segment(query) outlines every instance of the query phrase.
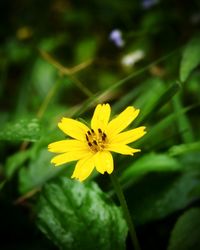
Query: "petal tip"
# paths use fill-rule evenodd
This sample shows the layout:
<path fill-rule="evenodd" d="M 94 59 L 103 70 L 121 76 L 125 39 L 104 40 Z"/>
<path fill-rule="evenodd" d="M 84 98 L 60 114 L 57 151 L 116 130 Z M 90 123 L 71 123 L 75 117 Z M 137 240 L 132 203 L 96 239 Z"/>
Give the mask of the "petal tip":
<path fill-rule="evenodd" d="M 109 170 L 107 170 L 107 173 L 110 174 L 113 172 L 113 169 Z"/>
<path fill-rule="evenodd" d="M 68 118 L 62 117 L 58 123 L 58 127 L 61 128 L 64 124 L 64 122 L 66 122 Z"/>
<path fill-rule="evenodd" d="M 63 164 L 58 162 L 54 159 L 55 157 L 50 161 L 51 165 L 52 163 L 55 167 L 60 165 Z"/>
<path fill-rule="evenodd" d="M 140 112 L 140 109 L 135 109 L 136 116 L 138 116 Z"/>
<path fill-rule="evenodd" d="M 62 122 L 60 121 L 57 126 L 58 126 L 58 128 L 62 130 L 61 126 L 62 128 Z"/>
<path fill-rule="evenodd" d="M 106 103 L 105 106 L 109 108 L 110 108 L 110 104 L 108 103 Z"/>
<path fill-rule="evenodd" d="M 127 110 L 135 112 L 138 112 L 139 114 L 140 110 L 141 109 L 136 108 L 133 106 L 129 106 L 128 105 Z"/>
<path fill-rule="evenodd" d="M 49 152 L 53 152 L 53 148 L 52 144 L 54 143 L 52 143 L 48 145 L 47 149 Z"/>

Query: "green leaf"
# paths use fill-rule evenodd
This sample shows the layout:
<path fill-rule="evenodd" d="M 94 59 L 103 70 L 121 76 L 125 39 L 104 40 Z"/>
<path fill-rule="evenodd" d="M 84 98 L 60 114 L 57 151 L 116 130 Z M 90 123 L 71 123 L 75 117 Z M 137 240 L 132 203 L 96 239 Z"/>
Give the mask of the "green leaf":
<path fill-rule="evenodd" d="M 129 205 L 129 209 L 131 210 L 137 224 L 143 224 L 154 220 L 163 218 L 172 213 L 179 210 L 184 208 L 199 197 L 197 195 L 194 191 L 195 188 L 199 186 L 200 179 L 199 170 L 194 170 L 192 171 L 187 171 L 181 175 L 169 174 L 152 174 L 147 176 L 127 191 L 127 199 L 133 201 Z"/>
<path fill-rule="evenodd" d="M 5 166 L 5 170 L 6 176 L 7 178 L 11 178 L 17 169 L 21 167 L 24 163 L 30 156 L 30 151 L 28 150 L 24 151 L 17 152 L 16 154 L 15 154 L 7 158 L 6 164 Z"/>
<path fill-rule="evenodd" d="M 174 121 L 179 118 L 178 117 L 184 113 L 189 112 L 187 111 L 191 110 L 191 107 L 188 107 L 181 110 L 177 113 L 173 113 L 169 115 L 157 123 L 151 128 L 148 129 L 148 126 L 147 129 L 147 134 L 139 140 L 135 142 L 134 143 L 134 147 L 137 148 L 141 148 L 141 146 L 145 146 L 147 148 L 152 150 L 152 148 L 154 148 L 156 144 L 160 144 L 169 139 L 169 126 L 171 129 L 173 133 Z"/>
<path fill-rule="evenodd" d="M 158 172 L 176 171 L 181 169 L 181 165 L 179 163 L 176 159 L 164 154 L 160 154 L 150 153 L 151 154 L 147 154 L 139 159 L 126 169 L 121 176 L 120 180 L 126 187 L 133 184 L 134 183 L 139 179 L 143 177 L 146 174 L 150 172 Z"/>
<path fill-rule="evenodd" d="M 150 111 L 151 111 L 154 106 L 156 101 L 166 90 L 166 85 L 164 81 L 163 80 L 156 77 L 151 77 L 151 78 L 143 82 L 143 84 L 136 87 L 140 87 L 140 92 L 137 97 L 134 101 L 134 106 L 141 109 L 141 111 L 140 116 Z M 148 100 L 148 103 L 145 101 Z M 147 90 L 148 88 L 148 92 Z"/>
<path fill-rule="evenodd" d="M 2 129 L 1 127 L 0 136 L 0 140 L 19 141 L 35 141 L 39 139 L 41 132 L 40 126 L 38 120 L 36 119 L 30 119 L 32 120 L 27 119 L 23 119 L 16 122 L 11 123 L 7 123 Z"/>
<path fill-rule="evenodd" d="M 194 152 L 200 152 L 200 141 L 196 141 L 198 142 L 184 144 L 176 145 L 174 146 L 169 149 L 169 153 L 171 156 L 175 156 L 187 153 Z"/>
<path fill-rule="evenodd" d="M 192 208 L 184 213 L 182 216 L 180 216 L 173 229 L 171 235 L 168 250 L 195 250 L 200 249 L 200 239 L 199 235 L 200 229 L 200 209 L 198 208 Z"/>
<path fill-rule="evenodd" d="M 149 107 L 149 102 L 146 103 L 146 107 L 144 112 L 140 115 L 138 119 L 136 120 L 135 125 L 136 127 L 137 125 L 146 122 L 148 119 L 153 117 L 158 110 L 172 99 L 177 93 L 180 89 L 181 87 L 179 83 L 173 83 L 169 88 L 165 90 L 161 93 L 153 98 L 150 106 Z"/>
<path fill-rule="evenodd" d="M 144 224 L 151 221 L 163 218 L 176 211 L 183 209 L 191 203 L 200 198 L 197 189 L 199 189 L 200 177 L 200 171 L 199 167 L 200 161 L 200 154 L 196 153 L 197 154 L 191 153 L 192 154 L 182 155 L 177 159 L 181 165 L 182 171 L 176 172 L 168 172 L 157 173 L 159 172 L 150 173 L 144 177 L 139 181 L 126 190 L 126 196 L 130 210 L 133 215 L 136 224 Z"/>
<path fill-rule="evenodd" d="M 46 184 L 39 198 L 37 206 L 37 224 L 41 231 L 61 249 L 85 250 L 96 249 L 101 250 L 125 249 L 125 241 L 127 234 L 127 227 L 122 215 L 121 209 L 112 204 L 111 202 L 95 183 L 88 182 L 82 183 L 65 178 L 60 178 L 55 182 Z"/>
<path fill-rule="evenodd" d="M 194 142 L 194 136 L 191 124 L 190 123 L 189 119 L 185 113 L 181 113 L 183 114 L 177 116 L 176 122 L 181 136 L 184 143 L 189 143 Z M 180 112 L 183 108 L 182 102 L 180 94 L 177 94 L 173 100 L 173 104 L 175 113 L 179 114 Z"/>
<path fill-rule="evenodd" d="M 180 69 L 180 79 L 182 82 L 186 81 L 192 70 L 194 69 L 199 65 L 200 61 L 200 56 L 199 58 L 200 50 L 200 35 L 196 35 L 198 36 L 193 37 L 186 46 L 183 52 Z"/>
<path fill-rule="evenodd" d="M 28 167 L 21 168 L 19 172 L 19 189 L 22 194 L 23 194 L 35 188 L 39 188 L 49 180 L 60 174 L 66 166 L 60 167 L 56 167 L 56 168 L 50 163 L 51 157 L 52 159 L 52 154 L 47 151 L 47 149 L 42 149 L 38 154 L 36 158 L 33 159 L 30 163 Z"/>

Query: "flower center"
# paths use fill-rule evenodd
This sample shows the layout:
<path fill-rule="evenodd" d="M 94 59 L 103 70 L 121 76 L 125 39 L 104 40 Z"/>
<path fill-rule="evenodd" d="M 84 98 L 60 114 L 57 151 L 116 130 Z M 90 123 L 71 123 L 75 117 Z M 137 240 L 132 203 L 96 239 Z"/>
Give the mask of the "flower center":
<path fill-rule="evenodd" d="M 105 149 L 105 145 L 107 141 L 107 136 L 99 127 L 97 133 L 92 129 L 87 131 L 86 136 L 87 143 L 91 150 L 95 152 L 101 151 Z"/>

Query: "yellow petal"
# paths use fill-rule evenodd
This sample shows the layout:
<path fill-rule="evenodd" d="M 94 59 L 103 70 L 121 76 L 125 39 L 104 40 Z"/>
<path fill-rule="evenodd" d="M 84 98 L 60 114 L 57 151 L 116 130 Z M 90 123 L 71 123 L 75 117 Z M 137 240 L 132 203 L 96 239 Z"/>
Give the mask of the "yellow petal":
<path fill-rule="evenodd" d="M 106 132 L 109 137 L 109 138 L 113 138 L 115 135 L 119 133 L 123 130 L 137 117 L 139 113 L 139 109 L 135 109 L 134 107 L 130 106 L 129 106 L 115 118 L 109 122 Z"/>
<path fill-rule="evenodd" d="M 91 122 L 91 128 L 97 131 L 99 127 L 100 128 L 104 131 L 107 126 L 108 122 L 110 117 L 111 109 L 109 104 L 98 104 L 96 108 L 95 109 Z"/>
<path fill-rule="evenodd" d="M 65 133 L 69 136 L 76 139 L 83 141 L 85 141 L 85 135 L 88 130 L 89 130 L 87 126 L 84 124 L 80 122 L 70 118 L 62 118 L 61 122 L 59 124 L 58 122 L 58 127 Z"/>
<path fill-rule="evenodd" d="M 90 156 L 88 155 L 92 155 L 93 154 L 87 151 L 72 151 L 70 152 L 69 152 L 62 154 L 56 156 L 52 158 L 51 163 L 53 163 L 56 165 L 54 166 L 59 166 L 59 165 L 73 161 L 74 161 Z"/>
<path fill-rule="evenodd" d="M 48 150 L 51 152 L 56 153 L 62 153 L 70 151 L 87 150 L 88 148 L 86 142 L 84 142 L 76 140 L 72 140 L 68 139 L 70 140 L 63 140 L 49 144 L 48 146 Z"/>
<path fill-rule="evenodd" d="M 75 169 L 71 177 L 72 178 L 79 179 L 77 180 L 82 181 L 86 179 L 92 172 L 94 168 L 94 162 L 93 157 L 88 157 L 90 158 L 85 158 L 78 161 L 76 165 Z"/>
<path fill-rule="evenodd" d="M 94 160 L 95 158 L 95 164 L 97 171 L 101 173 L 102 174 L 104 174 L 104 172 L 108 172 L 110 175 L 113 171 L 114 166 L 113 162 L 113 158 L 111 153 L 107 151 L 101 151 L 96 154 Z"/>
<path fill-rule="evenodd" d="M 110 151 L 111 151 L 125 155 L 132 155 L 136 152 L 140 152 L 141 151 L 140 149 L 136 149 L 132 148 L 129 146 L 123 144 L 117 143 L 115 144 L 111 144 L 106 148 Z"/>
<path fill-rule="evenodd" d="M 139 139 L 140 138 L 145 134 L 146 134 L 146 131 L 144 131 L 145 127 L 143 126 L 124 132 L 121 133 L 117 135 L 111 139 L 111 145 L 113 142 L 113 144 L 117 143 L 128 144 Z"/>

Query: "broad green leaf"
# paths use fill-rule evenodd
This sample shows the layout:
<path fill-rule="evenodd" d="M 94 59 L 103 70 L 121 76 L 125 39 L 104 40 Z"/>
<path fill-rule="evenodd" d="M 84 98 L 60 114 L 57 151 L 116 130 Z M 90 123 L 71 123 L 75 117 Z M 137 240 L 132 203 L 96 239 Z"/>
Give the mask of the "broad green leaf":
<path fill-rule="evenodd" d="M 7 178 L 11 178 L 17 169 L 21 167 L 21 165 L 22 167 L 24 163 L 30 156 L 30 151 L 28 150 L 24 150 L 26 151 L 22 151 L 18 152 L 15 154 L 7 158 L 6 164 L 5 166 L 5 170 L 6 176 Z"/>
<path fill-rule="evenodd" d="M 121 181 L 126 187 L 134 183 L 145 175 L 151 172 L 159 172 L 157 173 L 171 171 L 176 171 L 181 169 L 181 165 L 179 163 L 176 159 L 164 154 L 160 154 L 150 153 L 140 158 L 136 161 L 123 172 L 120 179 Z"/>
<path fill-rule="evenodd" d="M 191 154 L 183 155 L 179 156 L 178 160 L 182 170 L 178 172 L 166 172 L 160 173 L 158 172 L 150 173 L 132 186 L 132 187 L 126 190 L 126 195 L 129 205 L 129 207 L 132 212 L 134 216 L 135 221 L 139 224 L 143 224 L 153 220 L 159 219 L 163 218 L 172 213 L 178 210 L 183 209 L 187 206 L 192 202 L 199 198 L 199 192 L 198 192 L 200 180 L 200 171 L 199 167 L 200 161 L 200 153 L 189 153 Z"/>
<path fill-rule="evenodd" d="M 45 185 L 39 198 L 37 206 L 37 224 L 41 231 L 62 250 L 68 249 L 79 250 L 91 250 L 96 249 L 101 250 L 125 249 L 125 241 L 127 234 L 127 227 L 122 215 L 121 209 L 115 206 L 99 188 L 95 183 L 91 182 L 81 183 L 64 177 Z"/>
<path fill-rule="evenodd" d="M 49 180 L 60 174 L 65 168 L 65 166 L 61 167 L 55 167 L 50 163 L 52 156 L 53 155 L 46 150 L 48 149 L 43 149 L 38 153 L 37 157 L 33 159 L 30 163 L 28 167 L 24 167 L 20 169 L 19 174 L 19 189 L 22 194 L 23 194 L 35 188 L 39 188 Z"/>
<path fill-rule="evenodd" d="M 129 203 L 129 208 L 132 212 L 135 219 L 136 223 L 143 224 L 153 220 L 160 219 L 165 217 L 170 214 L 174 212 L 182 209 L 198 198 L 198 195 L 194 191 L 196 187 L 199 187 L 200 178 L 200 174 L 199 170 L 187 171 L 181 174 L 152 174 L 147 176 L 127 191 L 127 199 L 133 201 Z"/>
<path fill-rule="evenodd" d="M 193 37 L 186 46 L 183 52 L 183 54 L 180 67 L 180 79 L 182 82 L 186 81 L 193 69 L 194 70 L 200 63 L 200 56 L 199 58 L 200 50 L 200 35 L 196 35 L 198 36 Z"/>
<path fill-rule="evenodd" d="M 193 152 L 200 152 L 200 141 L 196 141 L 198 142 L 184 144 L 176 145 L 170 148 L 169 150 L 169 154 L 172 156 L 182 155 L 183 154 Z"/>
<path fill-rule="evenodd" d="M 6 124 L 2 129 L 1 127 L 0 136 L 0 140 L 19 141 L 35 141 L 39 139 L 41 132 L 41 131 L 39 123 L 37 119 L 30 119 L 32 120 L 26 119 L 22 119 L 18 121 L 11 123 L 11 122 Z"/>
<path fill-rule="evenodd" d="M 171 235 L 169 243 L 168 250 L 195 250 L 200 249 L 200 239 L 199 235 L 200 231 L 200 209 L 198 208 L 192 208 L 184 213 L 182 216 L 180 216 L 173 229 Z"/>

